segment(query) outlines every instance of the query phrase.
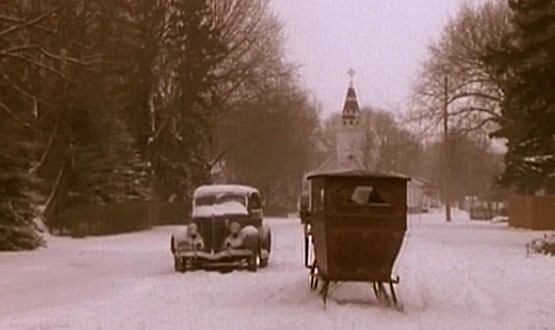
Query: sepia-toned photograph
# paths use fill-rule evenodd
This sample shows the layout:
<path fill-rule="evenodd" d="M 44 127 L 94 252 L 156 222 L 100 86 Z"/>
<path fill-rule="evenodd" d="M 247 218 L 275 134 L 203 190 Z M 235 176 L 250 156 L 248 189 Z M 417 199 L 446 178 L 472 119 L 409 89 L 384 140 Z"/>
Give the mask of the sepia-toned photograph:
<path fill-rule="evenodd" d="M 555 330 L 555 0 L 0 0 L 0 330 L 116 329 L 193 330 L 321 330 L 412 329 Z"/>

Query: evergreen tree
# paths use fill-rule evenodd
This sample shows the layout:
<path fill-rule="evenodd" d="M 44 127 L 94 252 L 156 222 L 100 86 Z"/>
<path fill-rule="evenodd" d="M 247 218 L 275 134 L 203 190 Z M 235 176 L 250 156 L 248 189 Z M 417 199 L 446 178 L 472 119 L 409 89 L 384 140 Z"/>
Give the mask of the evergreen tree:
<path fill-rule="evenodd" d="M 74 10 L 67 13 L 59 31 L 69 42 L 60 46 L 74 58 L 83 58 L 87 60 L 85 64 L 71 71 L 72 84 L 64 90 L 63 96 L 67 102 L 60 106 L 61 110 L 57 114 L 57 137 L 64 155 L 57 163 L 59 170 L 65 170 L 67 185 L 53 185 L 65 190 L 56 194 L 64 207 L 53 211 L 53 224 L 61 211 L 85 204 L 119 203 L 131 200 L 148 198 L 149 194 L 148 183 L 145 176 L 143 157 L 133 132 L 133 125 L 124 114 L 131 107 L 135 107 L 131 97 L 137 93 L 134 89 L 137 85 L 129 82 L 133 80 L 130 63 L 134 63 L 131 51 L 139 47 L 134 41 L 134 25 L 128 26 L 131 12 L 126 6 L 127 1 L 109 1 L 92 0 L 75 4 Z M 72 167 L 64 167 L 67 162 L 71 162 Z M 58 178 L 58 171 L 51 179 Z"/>
<path fill-rule="evenodd" d="M 533 193 L 539 189 L 550 188 L 549 181 L 553 181 L 555 166 L 555 95 L 552 90 L 555 83 L 555 2 L 548 0 L 511 0 L 510 5 L 513 12 L 513 23 L 515 31 L 508 43 L 506 50 L 496 52 L 490 57 L 499 67 L 498 73 L 503 79 L 502 85 L 505 95 L 502 113 L 504 118 L 501 130 L 496 134 L 507 139 L 508 151 L 505 158 L 506 169 L 502 180 L 507 184 L 515 184 L 522 193 Z"/>
<path fill-rule="evenodd" d="M 30 197 L 33 186 L 32 177 L 27 174 L 36 146 L 28 141 L 25 132 L 11 125 L 5 117 L 0 115 L 0 157 L 0 251 L 10 251 L 37 248 L 45 243 L 37 231 L 33 219 L 36 214 L 34 207 L 35 201 Z"/>
<path fill-rule="evenodd" d="M 37 204 L 41 202 L 36 190 L 37 182 L 35 174 L 32 169 L 42 144 L 39 122 L 41 105 L 49 103 L 42 91 L 49 77 L 53 83 L 57 78 L 64 79 L 59 71 L 60 60 L 51 46 L 53 32 L 47 27 L 61 11 L 61 6 L 45 9 L 33 8 L 22 2 L 0 1 L 0 42 L 2 50 L 0 57 L 0 142 L 0 250 L 34 249 L 44 244 L 35 226 L 34 219 L 38 212 Z"/>
<path fill-rule="evenodd" d="M 141 155 L 138 151 L 134 140 L 125 124 L 115 111 L 111 113 L 104 109 L 85 109 L 75 114 L 72 128 L 74 137 L 72 147 L 73 165 L 68 192 L 69 200 L 69 207 L 85 204 L 96 204 L 119 203 L 134 200 L 144 200 L 149 198 L 148 182 Z"/>

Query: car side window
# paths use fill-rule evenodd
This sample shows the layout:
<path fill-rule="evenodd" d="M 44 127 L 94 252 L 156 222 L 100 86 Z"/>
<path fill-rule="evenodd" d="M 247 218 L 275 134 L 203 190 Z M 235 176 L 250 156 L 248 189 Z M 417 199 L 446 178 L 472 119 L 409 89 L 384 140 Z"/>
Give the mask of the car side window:
<path fill-rule="evenodd" d="M 250 209 L 261 209 L 261 203 L 260 198 L 257 193 L 253 193 L 249 198 L 249 205 Z"/>

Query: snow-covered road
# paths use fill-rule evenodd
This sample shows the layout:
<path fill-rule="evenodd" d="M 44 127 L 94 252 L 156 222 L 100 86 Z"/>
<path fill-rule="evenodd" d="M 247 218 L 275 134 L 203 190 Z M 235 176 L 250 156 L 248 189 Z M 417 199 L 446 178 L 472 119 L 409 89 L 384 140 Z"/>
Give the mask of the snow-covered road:
<path fill-rule="evenodd" d="M 308 275 L 302 264 L 302 231 L 297 219 L 269 219 L 274 243 L 270 266 L 255 273 L 237 271 L 225 274 L 202 271 L 175 274 L 168 248 L 168 237 L 173 227 L 158 227 L 146 232 L 83 239 L 49 238 L 49 248 L 32 252 L 0 253 L 0 329 L 555 329 L 555 257 L 526 256 L 524 244 L 543 233 L 512 229 L 506 225 L 466 221 L 463 213 L 452 223 L 444 223 L 439 214 L 413 215 L 394 273 L 402 276 L 398 291 L 404 306 L 404 312 L 393 311 L 376 303 L 370 285 L 346 283 L 332 287 L 327 309 L 323 308 L 320 298 L 308 288 Z"/>

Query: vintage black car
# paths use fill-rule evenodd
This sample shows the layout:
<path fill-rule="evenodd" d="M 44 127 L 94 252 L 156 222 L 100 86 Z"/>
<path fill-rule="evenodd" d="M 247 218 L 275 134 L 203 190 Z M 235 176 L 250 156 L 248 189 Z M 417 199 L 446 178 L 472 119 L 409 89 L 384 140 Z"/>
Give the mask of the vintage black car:
<path fill-rule="evenodd" d="M 174 259 L 175 271 L 184 272 L 188 269 L 211 267 L 229 267 L 246 268 L 251 271 L 256 271 L 258 267 L 267 267 L 269 259 L 271 246 L 271 233 L 269 228 L 264 224 L 261 199 L 259 191 L 252 187 L 244 185 L 228 184 L 202 185 L 194 191 L 191 219 L 190 223 L 172 234 L 170 246 Z"/>

